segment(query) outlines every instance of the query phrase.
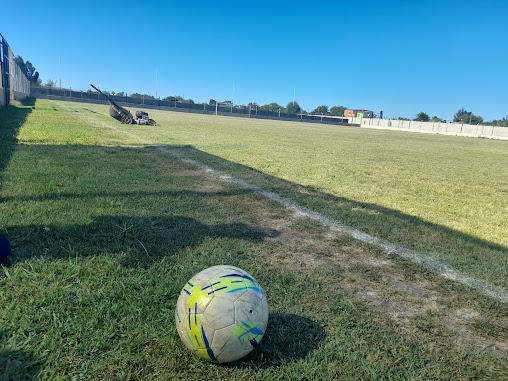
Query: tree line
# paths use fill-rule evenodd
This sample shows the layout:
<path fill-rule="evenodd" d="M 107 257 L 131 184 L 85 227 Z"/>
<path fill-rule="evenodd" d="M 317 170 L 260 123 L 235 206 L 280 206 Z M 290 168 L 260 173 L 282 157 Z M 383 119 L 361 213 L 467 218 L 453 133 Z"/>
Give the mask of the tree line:
<path fill-rule="evenodd" d="M 330 116 L 344 116 L 344 111 L 348 108 L 344 106 L 334 106 L 330 108 L 325 105 L 319 106 L 315 109 L 309 112 L 302 109 L 300 105 L 295 101 L 293 101 L 284 106 L 281 105 L 276 102 L 260 105 L 254 102 L 247 104 L 247 106 L 257 110 L 277 112 L 295 114 L 329 115 Z M 217 101 L 211 98 L 208 104 L 212 106 L 216 105 Z M 231 101 L 227 100 L 219 103 L 221 104 L 227 104 L 231 105 Z"/>
<path fill-rule="evenodd" d="M 453 122 L 458 123 L 477 125 L 491 125 L 495 126 L 508 127 L 508 116 L 498 120 L 484 121 L 483 117 L 476 115 L 472 112 L 465 110 L 463 107 L 455 113 L 453 118 Z M 419 112 L 413 120 L 415 121 L 432 122 L 445 122 L 447 121 L 442 119 L 435 116 L 430 118 L 428 114 L 424 112 Z M 411 119 L 399 117 L 399 120 L 409 120 Z"/>
<path fill-rule="evenodd" d="M 14 61 L 20 68 L 20 69 L 33 86 L 40 86 L 42 82 L 40 78 L 39 79 L 39 74 L 36 70 L 32 63 L 27 60 L 26 63 L 20 55 L 14 57 Z"/>

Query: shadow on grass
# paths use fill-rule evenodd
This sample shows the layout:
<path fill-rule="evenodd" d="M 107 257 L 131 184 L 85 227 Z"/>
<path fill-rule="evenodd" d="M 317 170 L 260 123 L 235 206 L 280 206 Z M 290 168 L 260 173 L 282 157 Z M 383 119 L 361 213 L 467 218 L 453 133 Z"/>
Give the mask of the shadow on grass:
<path fill-rule="evenodd" d="M 490 254 L 495 254 L 497 263 L 492 266 L 493 271 L 508 270 L 508 247 L 457 231 L 448 227 L 429 222 L 421 218 L 375 204 L 360 202 L 346 198 L 329 194 L 317 188 L 310 186 L 305 186 L 272 176 L 253 168 L 226 160 L 222 158 L 196 149 L 192 146 L 169 147 L 180 155 L 208 165 L 217 170 L 228 173 L 296 202 L 302 206 L 372 235 L 411 249 L 427 253 L 446 253 L 446 256 L 461 258 L 467 253 L 468 261 L 479 263 L 465 266 L 480 267 L 485 266 L 485 258 L 489 258 Z M 493 279 L 506 279 L 508 272 L 493 277 Z M 464 263 L 460 258 L 458 262 Z M 493 261 L 489 260 L 488 266 Z"/>
<path fill-rule="evenodd" d="M 220 157 L 198 150 L 191 146 L 163 146 L 162 148 L 179 156 L 192 159 L 283 196 L 303 206 L 372 235 L 414 250 L 429 253 L 437 253 L 439 259 L 446 262 L 471 275 L 481 276 L 490 272 L 490 281 L 502 285 L 506 278 L 508 263 L 508 248 L 446 227 L 429 222 L 415 216 L 374 204 L 365 203 L 328 194 L 317 188 L 299 185 L 264 173 L 258 170 L 226 160 Z M 142 219 L 135 217 L 102 217 L 90 226 L 62 227 L 64 233 L 55 232 L 48 235 L 38 227 L 23 228 L 37 241 L 45 242 L 43 252 L 56 252 L 62 257 L 70 254 L 60 247 L 71 247 L 84 255 L 100 252 L 126 252 L 141 256 L 146 256 L 145 250 L 135 237 L 150 237 L 141 240 L 145 248 L 157 258 L 202 241 L 207 236 L 249 238 L 262 236 L 262 228 L 247 227 L 243 224 L 215 227 L 203 225 L 195 220 L 189 220 L 184 216 L 165 219 L 150 216 Z M 29 154 L 48 159 L 42 162 L 63 166 L 80 160 L 95 171 L 102 170 L 101 174 L 108 186 L 99 186 L 97 192 L 80 191 L 76 189 L 75 193 L 65 192 L 65 188 L 50 187 L 34 196 L 14 196 L 2 198 L 2 202 L 41 201 L 67 199 L 84 199 L 98 197 L 115 197 L 123 199 L 163 195 L 179 198 L 213 197 L 213 193 L 203 192 L 184 186 L 166 191 L 161 191 L 151 188 L 161 181 L 185 181 L 185 176 L 164 172 L 133 191 L 117 182 L 123 178 L 135 178 L 137 172 L 123 173 L 120 163 L 127 161 L 146 161 L 145 167 L 149 167 L 152 154 L 167 155 L 153 147 L 137 148 L 112 148 L 92 146 L 38 146 L 32 145 L 23 147 Z M 34 247 L 29 250 L 17 240 L 11 239 L 15 247 L 17 260 L 42 252 Z M 121 224 L 136 226 L 137 230 L 143 232 L 138 236 L 132 235 L 134 229 L 121 233 Z M 224 197 L 252 192 L 245 189 L 237 189 L 221 193 Z M 103 169 L 97 164 L 107 156 L 111 162 L 109 167 Z M 51 178 L 52 183 L 57 183 L 60 178 Z M 165 229 L 164 225 L 181 227 Z M 157 246 L 168 248 L 163 255 L 163 250 Z M 158 171 L 155 167 L 150 167 L 149 171 Z M 25 236 L 20 229 L 17 236 Z M 175 169 L 180 164 L 172 164 Z"/>
<path fill-rule="evenodd" d="M 3 381 L 33 380 L 37 378 L 40 372 L 40 361 L 35 360 L 34 356 L 23 350 L 9 349 L 7 341 L 7 332 L 3 331 L 0 331 L 0 379 Z"/>
<path fill-rule="evenodd" d="M 127 267 L 148 267 L 166 257 L 173 255 L 186 248 L 194 248 L 202 244 L 206 238 L 221 238 L 238 239 L 254 242 L 260 242 L 267 237 L 275 237 L 280 234 L 277 231 L 240 223 L 208 225 L 192 218 L 181 216 L 162 217 L 158 216 L 146 217 L 118 216 L 105 216 L 95 219 L 91 224 L 75 226 L 57 226 L 46 232 L 41 226 L 30 226 L 14 228 L 9 228 L 9 232 L 12 237 L 23 237 L 25 242 L 17 245 L 16 253 L 10 259 L 11 263 L 27 259 L 35 255 L 43 255 L 55 258 L 63 258 L 93 255 L 122 255 L 121 263 Z"/>
<path fill-rule="evenodd" d="M 244 368 L 250 366 L 254 368 L 268 368 L 293 362 L 306 358 L 312 351 L 317 349 L 326 341 L 327 335 L 322 326 L 309 318 L 292 314 L 274 313 L 270 315 L 266 334 L 263 338 L 259 347 L 244 358 L 237 362 L 225 364 L 224 366 L 235 368 Z"/>
<path fill-rule="evenodd" d="M 6 169 L 18 143 L 17 137 L 19 130 L 32 110 L 32 108 L 35 104 L 35 98 L 26 98 L 20 102 L 23 107 L 11 105 L 6 107 L 0 107 L 0 189 L 2 184 L 2 179 L 1 174 Z"/>

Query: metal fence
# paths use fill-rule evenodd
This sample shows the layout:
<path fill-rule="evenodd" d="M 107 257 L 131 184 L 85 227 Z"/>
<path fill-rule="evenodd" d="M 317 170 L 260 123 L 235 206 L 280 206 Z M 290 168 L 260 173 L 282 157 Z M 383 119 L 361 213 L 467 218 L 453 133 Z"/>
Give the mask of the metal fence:
<path fill-rule="evenodd" d="M 148 108 L 163 109 L 175 111 L 243 117 L 252 118 L 276 119 L 283 120 L 313 122 L 338 125 L 350 125 L 348 119 L 335 117 L 303 114 L 292 114 L 279 111 L 265 111 L 257 107 L 219 103 L 212 105 L 205 103 L 189 103 L 156 99 L 140 98 L 135 97 L 110 95 L 112 100 L 125 106 L 136 106 Z M 81 102 L 108 103 L 107 99 L 102 95 L 96 92 L 87 92 L 51 87 L 32 87 L 31 91 L 31 95 L 37 98 L 47 98 Z"/>

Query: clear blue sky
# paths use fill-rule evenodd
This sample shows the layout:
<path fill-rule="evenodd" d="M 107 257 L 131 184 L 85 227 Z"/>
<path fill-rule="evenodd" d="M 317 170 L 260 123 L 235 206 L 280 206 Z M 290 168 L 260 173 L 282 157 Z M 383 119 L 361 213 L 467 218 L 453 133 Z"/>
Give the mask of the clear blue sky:
<path fill-rule="evenodd" d="M 16 54 L 33 63 L 44 82 L 49 79 L 62 82 L 62 87 L 87 90 L 89 83 L 100 84 L 103 90 L 147 93 L 158 96 L 179 95 L 199 101 L 232 99 L 237 104 L 278 102 L 284 106 L 295 98 L 304 109 L 309 111 L 322 104 L 383 111 L 386 117 L 413 117 L 420 111 L 449 120 L 461 106 L 489 120 L 508 116 L 508 0 L 370 1 L 257 1 L 253 2 L 233 1 L 33 1 L 3 0 L 0 6 L 0 30 Z"/>

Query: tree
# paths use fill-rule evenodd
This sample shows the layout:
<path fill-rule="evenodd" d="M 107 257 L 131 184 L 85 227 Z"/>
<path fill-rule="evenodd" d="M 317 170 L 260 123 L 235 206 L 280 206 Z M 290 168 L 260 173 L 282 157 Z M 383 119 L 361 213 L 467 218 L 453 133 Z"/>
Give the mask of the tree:
<path fill-rule="evenodd" d="M 410 119 L 403 117 L 398 117 L 398 120 L 402 120 L 409 121 Z"/>
<path fill-rule="evenodd" d="M 21 70 L 28 80 L 33 84 L 38 84 L 39 82 L 39 74 L 36 70 L 32 63 L 30 61 L 26 61 L 26 63 L 23 59 L 22 56 L 16 56 L 14 59 L 15 63 L 19 66 Z"/>
<path fill-rule="evenodd" d="M 142 94 L 135 92 L 137 93 L 132 93 L 130 96 L 134 98 L 138 98 L 151 99 L 155 99 L 155 97 L 148 94 Z M 104 90 L 103 92 L 105 92 Z"/>
<path fill-rule="evenodd" d="M 122 91 L 123 92 L 119 92 L 115 94 L 115 96 L 120 97 L 126 96 L 124 92 Z"/>
<path fill-rule="evenodd" d="M 469 124 L 477 125 L 482 123 L 483 121 L 483 117 L 476 115 L 472 114 L 469 119 L 468 121 L 467 118 L 464 122 L 465 124 L 467 120 L 468 125 Z"/>
<path fill-rule="evenodd" d="M 453 121 L 456 122 L 466 124 L 471 124 L 475 125 L 479 124 L 483 122 L 483 118 L 465 110 L 466 109 L 462 108 L 454 115 L 454 117 Z"/>
<path fill-rule="evenodd" d="M 497 126 L 502 127 L 508 127 L 508 115 L 507 117 L 503 117 L 503 118 L 499 120 L 495 120 L 488 122 L 484 123 L 487 125 Z"/>
<path fill-rule="evenodd" d="M 268 104 L 260 106 L 260 110 L 265 111 L 270 111 L 277 112 L 284 109 L 284 107 L 275 102 L 273 102 Z"/>
<path fill-rule="evenodd" d="M 415 119 L 413 120 L 416 121 L 428 122 L 430 119 L 429 115 L 423 112 L 421 112 L 417 114 Z"/>
<path fill-rule="evenodd" d="M 320 106 L 319 106 L 311 112 L 311 114 L 318 115 L 325 115 L 329 114 L 329 107 L 326 105 L 322 105 Z"/>
<path fill-rule="evenodd" d="M 178 102 L 182 102 L 184 101 L 183 97 L 179 96 L 168 96 L 162 99 L 163 101 Z"/>
<path fill-rule="evenodd" d="M 36 87 L 40 87 L 42 86 L 42 82 L 41 78 L 37 77 L 39 78 L 36 78 L 35 82 L 32 83 L 32 86 Z"/>
<path fill-rule="evenodd" d="M 51 81 L 53 80 L 48 79 L 44 85 L 44 86 L 51 87 L 55 87 L 56 85 L 56 81 Z"/>
<path fill-rule="evenodd" d="M 287 113 L 293 114 L 297 114 L 301 113 L 302 110 L 300 106 L 297 102 L 289 102 L 286 107 L 285 110 Z"/>
<path fill-rule="evenodd" d="M 440 118 L 436 116 L 433 116 L 430 120 L 430 122 L 443 122 L 443 119 Z"/>
<path fill-rule="evenodd" d="M 217 102 L 215 99 L 210 99 L 209 101 L 209 105 L 211 106 L 215 106 Z"/>
<path fill-rule="evenodd" d="M 460 108 L 462 109 L 458 110 L 456 114 L 454 114 L 454 117 L 453 122 L 457 122 L 461 120 L 461 119 L 464 115 L 469 114 L 464 108 Z"/>
<path fill-rule="evenodd" d="M 334 106 L 330 108 L 330 115 L 335 116 L 339 116 L 343 117 L 344 116 L 344 112 L 347 108 L 344 106 Z"/>

